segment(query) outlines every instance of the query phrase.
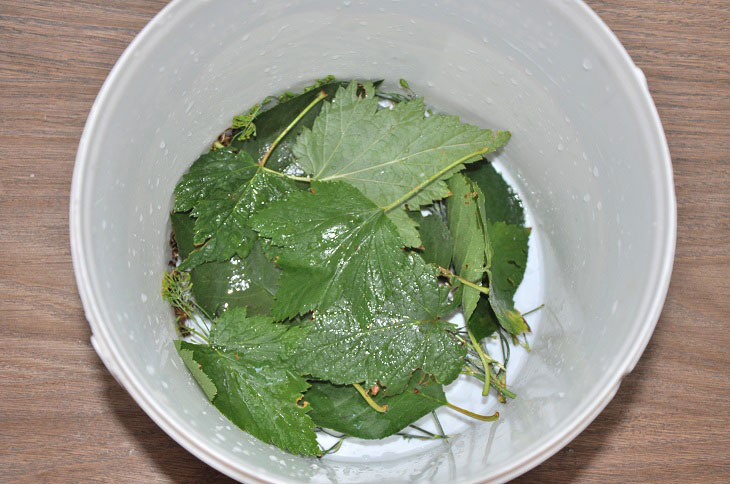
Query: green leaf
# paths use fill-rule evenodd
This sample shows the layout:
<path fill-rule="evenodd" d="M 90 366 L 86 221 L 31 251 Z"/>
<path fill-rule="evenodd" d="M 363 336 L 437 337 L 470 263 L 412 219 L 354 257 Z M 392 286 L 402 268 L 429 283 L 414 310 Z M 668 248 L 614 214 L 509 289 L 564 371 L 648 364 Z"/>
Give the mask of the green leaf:
<path fill-rule="evenodd" d="M 487 298 L 483 297 L 479 299 L 479 300 L 473 313 L 467 322 L 467 326 L 477 340 L 480 341 L 487 337 L 491 336 L 498 328 L 500 324 Z"/>
<path fill-rule="evenodd" d="M 410 215 L 418 224 L 418 230 L 423 247 L 422 257 L 427 263 L 431 263 L 444 268 L 449 268 L 451 263 L 453 246 L 452 236 L 447 225 L 438 215 L 432 214 L 423 216 L 419 213 L 414 213 Z"/>
<path fill-rule="evenodd" d="M 254 104 L 245 115 L 234 116 L 231 127 L 239 132 L 235 134 L 236 138 L 242 140 L 246 140 L 257 134 L 257 128 L 254 122 L 261 109 L 261 104 Z"/>
<path fill-rule="evenodd" d="M 236 425 L 263 441 L 299 455 L 321 455 L 314 431 L 314 423 L 307 414 L 308 408 L 302 408 L 297 403 L 310 385 L 289 368 L 286 360 L 302 330 L 274 323 L 269 317 L 248 318 L 242 309 L 223 316 L 217 320 L 211 334 L 211 345 L 201 345 L 178 341 L 179 350 L 192 353 L 191 361 L 214 384 L 218 391 L 211 403 Z"/>
<path fill-rule="evenodd" d="M 486 161 L 472 165 L 463 173 L 470 179 L 475 182 L 485 196 L 484 201 L 486 212 L 486 218 L 489 223 L 504 222 L 513 225 L 523 226 L 525 222 L 523 208 L 519 197 L 490 163 Z"/>
<path fill-rule="evenodd" d="M 491 282 L 499 286 L 499 290 L 513 296 L 522 281 L 527 264 L 529 235 L 532 229 L 508 224 L 502 222 L 487 225 L 493 253 L 491 265 Z"/>
<path fill-rule="evenodd" d="M 422 275 L 426 273 L 425 264 L 420 257 L 407 254 L 400 248 L 403 244 L 394 225 L 381 210 L 355 188 L 343 182 L 316 182 L 311 183 L 311 191 L 294 192 L 287 200 L 271 204 L 250 219 L 251 226 L 278 248 L 276 262 L 283 272 L 273 314 L 278 321 L 317 309 L 324 310 L 344 298 L 356 308 L 370 307 L 373 301 L 389 300 L 393 293 L 402 293 L 402 287 L 410 284 L 409 277 L 415 266 Z M 436 277 L 428 275 L 433 285 L 437 285 Z"/>
<path fill-rule="evenodd" d="M 527 262 L 528 248 L 529 228 L 499 222 L 487 225 L 487 232 L 490 245 L 488 249 L 488 273 L 490 286 L 489 301 L 499 322 L 506 330 L 515 335 L 530 331 L 529 327 L 523 317 L 514 307 L 513 297 L 523 277 Z"/>
<path fill-rule="evenodd" d="M 235 256 L 230 260 L 225 262 L 216 262 L 203 264 L 193 269 L 191 276 L 193 288 L 192 292 L 198 304 L 211 314 L 227 308 L 240 307 L 248 307 L 250 313 L 254 315 L 270 315 L 274 302 L 274 296 L 278 288 L 280 272 L 275 266 L 265 255 L 257 239 L 248 255 L 242 259 Z"/>
<path fill-rule="evenodd" d="M 338 384 L 364 383 L 367 388 L 377 383 L 388 388 L 388 393 L 397 393 L 403 390 L 414 370 L 419 369 L 435 377 L 438 383 L 448 384 L 457 377 L 463 365 L 464 348 L 455 340 L 453 334 L 457 328 L 443 319 L 446 306 L 445 297 L 446 291 L 429 292 L 421 290 L 410 297 L 403 296 L 398 300 L 385 301 L 382 308 L 376 306 L 371 311 L 355 309 L 344 301 L 326 311 L 316 314 L 315 320 L 302 323 L 309 330 L 302 342 L 296 361 L 296 367 L 303 373 Z M 423 299 L 430 295 L 431 299 Z"/>
<path fill-rule="evenodd" d="M 317 425 L 344 433 L 350 436 L 365 439 L 381 439 L 396 433 L 427 414 L 441 406 L 441 404 L 416 394 L 414 390 L 440 401 L 447 401 L 442 386 L 429 380 L 420 372 L 415 372 L 405 391 L 393 396 L 388 396 L 382 391 L 372 398 L 378 405 L 388 405 L 388 410 L 383 413 L 375 411 L 352 386 L 338 386 L 325 382 L 314 382 L 311 387 L 305 394 L 305 398 L 311 405 L 312 409 L 309 415 Z M 418 383 L 423 378 L 425 383 Z"/>
<path fill-rule="evenodd" d="M 210 379 L 202 370 L 198 363 L 193 360 L 193 351 L 182 346 L 184 342 L 180 340 L 176 340 L 174 343 L 177 350 L 184 363 L 200 386 L 207 398 L 212 402 L 217 393 L 217 389 L 214 383 Z"/>
<path fill-rule="evenodd" d="M 210 334 L 210 344 L 216 347 L 225 347 L 226 350 L 243 352 L 248 359 L 271 361 L 286 362 L 294 353 L 307 331 L 301 327 L 290 325 L 274 323 L 270 317 L 262 316 L 248 316 L 246 308 L 233 308 L 226 311 L 216 319 Z"/>
<path fill-rule="evenodd" d="M 260 240 L 256 240 L 249 254 L 243 259 L 236 256 L 226 262 L 208 262 L 195 267 L 191 270 L 192 293 L 197 303 L 210 314 L 215 314 L 220 310 L 236 307 L 247 307 L 250 315 L 270 315 L 281 271 L 265 256 L 260 244 Z M 171 215 L 172 226 L 180 257 L 184 258 L 192 249 L 192 232 L 194 220 L 185 213 L 175 213 Z"/>
<path fill-rule="evenodd" d="M 311 192 L 295 192 L 285 201 L 274 203 L 251 218 L 251 226 L 278 248 L 276 263 L 283 270 L 273 314 L 276 319 L 286 319 L 317 309 L 315 321 L 308 323 L 310 330 L 303 342 L 297 365 L 303 372 L 340 384 L 381 382 L 385 385 L 405 385 L 411 372 L 418 368 L 435 375 L 444 384 L 458 376 L 463 349 L 449 334 L 455 327 L 441 320 L 453 309 L 448 300 L 448 287 L 439 287 L 436 270 L 416 254 L 404 252 L 396 228 L 383 212 L 357 190 L 343 182 L 312 182 Z"/>
<path fill-rule="evenodd" d="M 456 273 L 463 278 L 471 282 L 480 283 L 483 277 L 485 270 L 486 242 L 482 216 L 483 208 L 482 201 L 484 197 L 479 188 L 464 176 L 456 173 L 448 182 L 449 188 L 453 194 L 448 200 L 448 222 L 450 231 L 453 235 L 453 259 Z M 469 320 L 482 293 L 475 288 L 463 286 L 462 302 L 465 318 Z"/>
<path fill-rule="evenodd" d="M 469 321 L 470 326 L 483 326 L 484 334 L 491 331 L 493 318 L 505 329 L 512 334 L 517 335 L 531 330 L 522 316 L 514 307 L 513 297 L 523 277 L 527 264 L 529 229 L 524 227 L 524 212 L 518 197 L 491 164 L 485 162 L 469 168 L 465 173 L 484 192 L 484 208 L 482 222 L 486 228 L 488 282 L 490 287 L 489 300 L 492 311 L 481 310 L 480 323 Z"/>
<path fill-rule="evenodd" d="M 477 328 L 474 336 L 491 334 L 494 320 L 510 333 L 516 335 L 529 331 L 529 327 L 519 311 L 515 309 L 513 297 L 523 277 L 526 267 L 530 229 L 517 225 L 506 223 L 502 220 L 495 222 L 489 220 L 506 219 L 524 222 L 524 214 L 519 199 L 489 163 L 482 163 L 475 168 L 471 168 L 465 173 L 476 184 L 476 191 L 479 195 L 481 223 L 485 228 L 486 280 L 490 289 L 488 298 L 492 311 L 483 308 L 476 319 L 467 318 L 470 329 Z M 479 187 L 491 190 L 490 196 L 486 196 Z M 464 288 L 464 299 L 468 294 L 468 288 Z M 451 205 L 448 216 L 452 217 Z"/>
<path fill-rule="evenodd" d="M 421 183 L 433 178 L 444 178 L 464 167 L 463 163 L 468 163 L 481 159 L 480 155 L 471 156 L 449 170 L 450 165 L 479 150 L 493 151 L 504 145 L 510 137 L 509 132 L 493 132 L 459 122 L 457 117 L 438 114 L 426 117 L 423 99 L 419 98 L 398 103 L 392 110 L 380 109 L 371 84 L 365 82 L 365 96 L 358 95 L 358 84 L 353 82 L 346 88 L 339 88 L 333 102 L 325 103 L 312 128 L 303 130 L 293 149 L 297 166 L 317 181 L 344 181 L 353 185 L 380 207 L 386 207 L 404 196 Z M 408 206 L 414 209 L 450 195 L 447 186 L 438 179 L 425 187 L 407 201 Z M 401 235 L 412 245 L 413 226 L 410 231 Z M 405 207 L 399 207 L 390 214 L 401 212 Z M 401 216 L 400 221 L 405 222 L 405 218 Z M 448 171 L 439 175 L 443 169 Z"/>
<path fill-rule="evenodd" d="M 245 140 L 235 138 L 230 145 L 232 149 L 239 149 L 249 153 L 254 160 L 259 160 L 266 152 L 277 137 L 314 99 L 320 91 L 326 92 L 329 97 L 333 97 L 340 86 L 347 85 L 342 82 L 329 82 L 283 102 L 257 114 L 255 119 L 256 131 L 255 137 Z M 269 169 L 295 174 L 299 174 L 294 170 L 288 170 L 294 159 L 292 149 L 297 137 L 304 128 L 311 127 L 322 106 L 322 102 L 312 108 L 292 129 L 286 137 L 275 147 L 266 164 Z"/>
<path fill-rule="evenodd" d="M 180 259 L 185 259 L 194 248 L 193 242 L 194 228 L 194 219 L 191 217 L 189 212 L 181 213 L 172 212 L 170 215 L 173 237 L 177 246 Z"/>
<path fill-rule="evenodd" d="M 191 210 L 191 216 L 196 217 L 193 240 L 195 247 L 180 265 L 180 270 L 187 270 L 207 261 L 225 261 L 236 255 L 242 258 L 247 256 L 257 236 L 246 224 L 249 217 L 265 204 L 284 197 L 296 187 L 287 179 L 265 171 L 255 163 L 247 152 L 235 153 L 229 149 L 221 149 L 202 155 L 189 169 L 175 189 L 175 211 L 180 212 Z"/>

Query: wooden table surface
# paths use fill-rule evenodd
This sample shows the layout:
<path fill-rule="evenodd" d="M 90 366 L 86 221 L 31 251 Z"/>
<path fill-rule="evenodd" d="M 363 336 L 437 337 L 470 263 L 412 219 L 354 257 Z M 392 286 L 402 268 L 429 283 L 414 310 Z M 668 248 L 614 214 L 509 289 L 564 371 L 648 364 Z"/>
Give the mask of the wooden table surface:
<path fill-rule="evenodd" d="M 105 77 L 125 47 L 165 2 L 145 0 L 108 1 L 100 0 L 3 0 L 0 8 L 0 308 L 2 335 L 0 354 L 0 481 L 54 482 L 85 481 L 186 482 L 228 480 L 189 454 L 159 429 L 110 376 L 89 344 L 90 333 L 74 283 L 68 239 L 68 207 L 70 182 L 77 144 L 89 109 Z M 666 131 L 673 160 L 678 203 L 678 237 L 675 267 L 667 302 L 655 333 L 635 371 L 625 379 L 617 396 L 591 426 L 558 454 L 520 479 L 525 482 L 730 481 L 730 230 L 730 3 L 726 0 L 703 1 L 629 0 L 590 0 L 590 4 L 613 29 L 646 75 Z"/>

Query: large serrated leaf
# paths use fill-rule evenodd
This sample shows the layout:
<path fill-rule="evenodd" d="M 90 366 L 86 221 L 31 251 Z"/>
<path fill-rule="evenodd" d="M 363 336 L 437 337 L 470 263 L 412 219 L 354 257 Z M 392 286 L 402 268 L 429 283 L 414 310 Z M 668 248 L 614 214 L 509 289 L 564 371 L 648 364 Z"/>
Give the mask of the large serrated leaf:
<path fill-rule="evenodd" d="M 434 376 L 439 383 L 448 384 L 457 377 L 463 364 L 464 348 L 454 339 L 455 326 L 443 319 L 453 310 L 447 301 L 448 289 L 435 284 L 432 271 L 417 261 L 417 257 L 411 256 L 414 265 L 400 291 L 391 291 L 388 298 L 378 299 L 367 307 L 355 309 L 347 301 L 342 301 L 326 311 L 317 312 L 314 320 L 303 323 L 309 331 L 302 341 L 296 360 L 297 367 L 304 373 L 338 384 L 363 383 L 368 386 L 378 383 L 386 387 L 391 394 L 401 392 L 416 368 Z"/>
<path fill-rule="evenodd" d="M 448 180 L 448 186 L 453 194 L 448 200 L 448 219 L 449 229 L 453 236 L 453 259 L 456 273 L 463 278 L 474 283 L 481 283 L 485 270 L 486 242 L 483 221 L 483 194 L 471 181 L 461 174 L 457 174 Z M 462 304 L 466 321 L 470 318 L 482 293 L 473 287 L 463 286 Z"/>
<path fill-rule="evenodd" d="M 273 323 L 272 318 L 264 316 L 248 316 L 248 308 L 233 308 L 226 311 L 216 319 L 211 329 L 210 344 L 216 347 L 225 347 L 226 350 L 243 352 L 248 359 L 256 360 L 285 362 L 295 353 L 308 330 L 298 326 Z"/>
<path fill-rule="evenodd" d="M 180 212 L 189 211 L 195 222 L 193 240 L 195 247 L 180 265 L 180 270 L 187 270 L 208 261 L 225 261 L 235 255 L 246 258 L 257 236 L 248 226 L 247 222 L 250 216 L 267 203 L 284 198 L 296 187 L 289 179 L 266 172 L 245 152 L 235 153 L 230 150 L 222 149 L 202 155 L 183 177 L 175 189 L 175 211 Z"/>
<path fill-rule="evenodd" d="M 396 433 L 441 406 L 446 399 L 442 386 L 429 380 L 420 372 L 415 372 L 404 392 L 391 396 L 386 396 L 384 391 L 371 398 L 380 405 L 387 405 L 388 409 L 383 413 L 375 411 L 362 397 L 353 386 L 339 386 L 324 382 L 314 382 L 304 397 L 312 406 L 310 416 L 317 425 L 337 431 L 353 437 L 365 439 L 381 439 Z M 421 379 L 426 380 L 420 384 Z"/>
<path fill-rule="evenodd" d="M 510 136 L 508 132 L 494 132 L 459 122 L 458 117 L 439 114 L 425 117 L 425 106 L 421 98 L 398 103 L 390 110 L 378 110 L 378 100 L 373 94 L 372 85 L 365 84 L 366 95 L 358 96 L 358 84 L 353 82 L 346 88 L 339 88 L 332 103 L 326 103 L 311 129 L 303 130 L 294 147 L 297 166 L 317 181 L 345 181 L 353 185 L 380 207 L 385 207 L 401 198 L 418 185 L 434 177 L 441 178 L 429 184 L 408 200 L 408 206 L 415 208 L 448 196 L 449 192 L 443 180 L 469 163 L 480 159 L 481 155 L 468 156 L 480 150 L 495 151 L 505 144 Z M 410 231 L 401 234 L 409 245 L 416 243 L 412 226 Z M 405 207 L 400 207 L 390 214 L 401 212 Z M 461 159 L 461 164 L 450 166 Z"/>
<path fill-rule="evenodd" d="M 316 309 L 325 310 L 343 298 L 351 302 L 355 308 L 365 307 L 388 296 L 394 287 L 398 291 L 404 277 L 408 277 L 411 266 L 408 256 L 399 248 L 403 245 L 396 228 L 380 209 L 353 187 L 343 182 L 315 182 L 311 186 L 311 191 L 294 192 L 286 201 L 274 203 L 254 216 L 250 222 L 252 227 L 278 247 L 276 263 L 283 270 L 279 292 L 273 312 L 275 319 L 286 319 Z"/>
<path fill-rule="evenodd" d="M 211 345 L 203 345 L 181 342 L 177 344 L 179 351 L 187 356 L 218 390 L 211 402 L 236 425 L 263 441 L 300 455 L 317 455 L 321 453 L 316 441 L 313 422 L 307 414 L 308 409 L 300 407 L 297 403 L 310 385 L 305 380 L 290 369 L 286 359 L 302 334 L 302 328 L 292 328 L 274 323 L 269 317 L 248 318 L 244 310 L 240 309 L 218 318 L 211 333 Z"/>
<path fill-rule="evenodd" d="M 448 333 L 455 328 L 439 319 L 451 312 L 447 288 L 439 286 L 435 268 L 426 264 L 419 255 L 404 252 L 396 229 L 382 211 L 356 189 L 341 182 L 312 182 L 312 192 L 295 192 L 285 201 L 275 203 L 252 218 L 251 225 L 278 248 L 276 263 L 283 270 L 273 314 L 278 319 L 286 319 L 318 309 L 305 341 L 298 365 L 307 373 L 338 383 L 381 382 L 386 385 L 404 385 L 413 370 L 420 368 L 446 382 L 454 379 L 461 365 L 462 349 Z"/>

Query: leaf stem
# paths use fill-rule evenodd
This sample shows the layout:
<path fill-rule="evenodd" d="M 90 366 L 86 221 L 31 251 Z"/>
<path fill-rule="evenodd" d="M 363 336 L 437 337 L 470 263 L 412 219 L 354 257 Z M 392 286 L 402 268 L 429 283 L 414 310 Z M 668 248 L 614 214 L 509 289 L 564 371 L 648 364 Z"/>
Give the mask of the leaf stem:
<path fill-rule="evenodd" d="M 409 427 L 421 432 L 430 437 L 437 437 L 439 436 L 435 434 L 420 427 L 413 424 L 410 424 Z"/>
<path fill-rule="evenodd" d="M 371 407 L 378 412 L 383 413 L 388 410 L 388 405 L 380 406 L 374 401 L 363 387 L 356 383 L 352 385 L 355 387 L 355 388 L 361 395 L 370 406 Z"/>
<path fill-rule="evenodd" d="M 542 304 L 522 314 L 523 317 L 533 313 L 543 308 L 544 308 L 545 304 Z"/>
<path fill-rule="evenodd" d="M 343 442 L 347 436 L 343 434 L 339 439 L 334 445 L 329 448 L 325 450 L 323 448 L 322 457 L 326 455 L 336 453 L 341 447 Z"/>
<path fill-rule="evenodd" d="M 395 434 L 402 437 L 405 439 L 429 440 L 445 439 L 448 437 L 444 437 L 439 435 L 428 436 L 414 435 L 403 432 L 399 432 Z"/>
<path fill-rule="evenodd" d="M 209 339 L 203 334 L 195 329 L 191 327 L 186 326 L 180 323 L 180 327 L 185 330 L 199 337 L 207 343 L 209 344 Z"/>
<path fill-rule="evenodd" d="M 266 172 L 282 177 L 297 181 L 306 182 L 308 183 L 312 181 L 311 177 L 297 176 L 288 174 L 271 169 L 261 165 L 261 169 Z"/>
<path fill-rule="evenodd" d="M 337 435 L 326 429 L 322 427 L 315 427 L 315 432 L 321 432 L 325 434 L 338 439 L 343 437 L 347 434 L 343 434 Z"/>
<path fill-rule="evenodd" d="M 448 437 L 444 431 L 444 430 L 436 413 L 434 409 L 431 413 L 435 421 L 437 427 L 440 434 L 443 438 L 448 438 Z"/>
<path fill-rule="evenodd" d="M 416 395 L 418 395 L 446 406 L 451 409 L 477 420 L 484 421 L 492 421 L 497 420 L 499 416 L 499 412 L 495 412 L 493 415 L 489 416 L 480 415 L 452 404 L 448 402 L 432 397 L 421 392 Z"/>
<path fill-rule="evenodd" d="M 203 308 L 193 299 L 191 301 L 194 306 L 199 312 L 202 316 L 206 318 L 210 321 L 211 321 L 212 323 L 213 319 L 209 313 Z"/>
<path fill-rule="evenodd" d="M 469 287 L 473 288 L 486 295 L 490 294 L 489 293 L 489 288 L 474 283 L 442 267 L 439 267 L 439 271 L 445 276 L 451 279 L 456 279 L 463 284 Z"/>
<path fill-rule="evenodd" d="M 474 413 L 470 411 L 459 407 L 447 402 L 446 406 L 462 414 L 481 421 L 496 421 L 499 417 L 499 412 L 495 411 L 494 415 L 486 416 Z"/>
<path fill-rule="evenodd" d="M 262 167 L 264 167 L 268 159 L 276 147 L 280 142 L 297 123 L 318 103 L 328 96 L 325 91 L 320 91 L 316 98 L 284 129 L 274 141 L 261 159 L 258 164 Z"/>
<path fill-rule="evenodd" d="M 483 155 L 489 152 L 489 148 L 485 147 L 461 158 L 451 163 L 427 179 L 422 182 L 399 198 L 393 202 L 382 208 L 386 213 L 399 206 L 408 200 L 425 187 L 438 179 L 460 164 L 476 156 Z"/>
<path fill-rule="evenodd" d="M 498 383 L 493 379 L 490 379 L 490 385 L 496 390 L 501 393 L 508 397 L 513 399 L 517 397 L 517 395 L 503 386 Z M 461 372 L 467 376 L 471 376 L 483 381 L 485 380 L 485 376 L 481 374 L 476 372 L 469 368 Z"/>
<path fill-rule="evenodd" d="M 485 369 L 485 378 L 484 385 L 482 393 L 483 396 L 487 396 L 489 391 L 490 383 L 491 377 L 490 379 L 489 365 L 490 361 L 493 361 L 485 352 L 482 347 L 473 334 L 471 330 L 468 330 L 468 334 L 472 344 L 475 348 L 480 358 Z"/>
<path fill-rule="evenodd" d="M 500 346 L 502 351 L 504 366 L 507 367 L 510 357 L 510 347 L 506 337 L 503 332 L 502 328 L 498 328 L 498 336 L 500 340 Z M 506 372 L 506 367 L 505 370 Z"/>

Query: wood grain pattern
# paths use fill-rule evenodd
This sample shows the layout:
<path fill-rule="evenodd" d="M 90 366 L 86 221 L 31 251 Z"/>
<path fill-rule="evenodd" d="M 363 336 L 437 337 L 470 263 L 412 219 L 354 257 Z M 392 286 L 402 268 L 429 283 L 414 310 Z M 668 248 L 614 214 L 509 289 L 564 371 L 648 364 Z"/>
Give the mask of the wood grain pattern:
<path fill-rule="evenodd" d="M 0 308 L 3 349 L 0 355 L 0 480 L 17 482 L 102 481 L 167 482 L 228 481 L 193 457 L 158 429 L 104 369 L 88 342 L 90 334 L 75 287 L 68 243 L 68 195 L 76 147 L 90 106 L 110 68 L 133 37 L 164 4 L 163 0 L 85 1 L 4 0 L 0 7 Z M 528 482 L 730 481 L 730 367 L 728 325 L 730 316 L 730 110 L 730 6 L 727 1 L 593 0 L 589 3 L 614 30 L 647 77 L 667 133 L 674 164 L 679 213 L 679 230 L 675 268 L 667 302 L 656 332 L 635 371 L 626 378 L 616 398 L 586 431 L 555 456 L 518 480 Z"/>

